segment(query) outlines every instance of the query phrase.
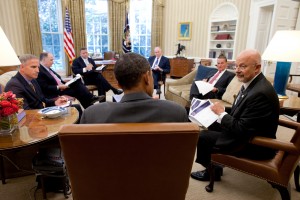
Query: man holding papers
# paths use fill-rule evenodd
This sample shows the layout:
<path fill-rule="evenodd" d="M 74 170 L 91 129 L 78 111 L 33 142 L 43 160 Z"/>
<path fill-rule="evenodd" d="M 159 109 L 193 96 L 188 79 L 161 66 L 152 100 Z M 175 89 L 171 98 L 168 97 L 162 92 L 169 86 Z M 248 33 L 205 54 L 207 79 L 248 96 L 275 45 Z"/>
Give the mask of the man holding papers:
<path fill-rule="evenodd" d="M 44 52 L 40 54 L 40 63 L 39 72 L 37 80 L 46 98 L 50 99 L 55 98 L 59 96 L 66 95 L 74 97 L 79 101 L 84 108 L 86 108 L 91 105 L 97 101 L 103 100 L 106 96 L 96 96 L 90 93 L 84 84 L 79 80 L 76 81 L 68 86 L 65 83 L 57 73 L 50 68 L 53 64 L 54 60 L 52 53 Z"/>
<path fill-rule="evenodd" d="M 205 79 L 201 80 L 195 80 L 191 88 L 190 95 L 190 99 L 196 98 L 201 99 L 221 99 L 223 94 L 225 93 L 227 87 L 235 75 L 231 72 L 227 71 L 227 57 L 222 54 L 218 57 L 217 62 L 217 67 L 218 71 L 217 72 L 213 71 L 210 72 Z"/>
<path fill-rule="evenodd" d="M 218 117 L 217 122 L 214 123 L 215 126 L 209 126 L 207 130 L 200 131 L 199 140 L 198 139 L 196 162 L 207 168 L 210 164 L 212 152 L 216 152 L 254 159 L 269 159 L 275 156 L 275 150 L 251 144 L 248 142 L 255 136 L 259 136 L 271 138 L 276 138 L 276 132 L 278 124 L 279 114 L 279 101 L 276 93 L 271 83 L 266 78 L 261 71 L 261 57 L 258 51 L 250 49 L 241 52 L 236 59 L 236 75 L 239 81 L 244 84 L 240 91 L 236 100 L 232 106 L 230 113 L 225 112 L 224 106 L 220 103 L 216 103 L 209 107 Z M 209 181 L 210 175 L 206 169 L 202 171 L 192 172 L 191 177 L 201 181 Z M 222 173 L 222 168 L 218 167 L 215 172 L 215 181 L 219 180 Z"/>

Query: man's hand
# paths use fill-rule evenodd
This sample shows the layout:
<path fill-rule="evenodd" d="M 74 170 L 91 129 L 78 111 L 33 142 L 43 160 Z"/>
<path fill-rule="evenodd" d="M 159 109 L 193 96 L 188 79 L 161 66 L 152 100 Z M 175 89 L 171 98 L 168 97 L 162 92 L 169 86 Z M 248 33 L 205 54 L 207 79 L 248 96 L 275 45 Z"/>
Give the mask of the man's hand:
<path fill-rule="evenodd" d="M 62 91 L 68 88 L 69 87 L 63 84 L 59 85 L 58 86 L 59 90 Z"/>
<path fill-rule="evenodd" d="M 225 107 L 221 104 L 223 103 L 217 102 L 216 102 L 211 106 L 210 107 L 211 109 L 215 114 L 220 115 L 221 113 L 225 112 Z"/>
<path fill-rule="evenodd" d="M 55 100 L 55 105 L 58 106 L 64 105 L 68 100 L 66 97 L 62 96 L 58 97 L 60 98 L 57 98 L 56 102 Z"/>
<path fill-rule="evenodd" d="M 93 65 L 89 63 L 86 67 L 87 72 L 88 71 L 91 71 L 93 69 Z"/>
<path fill-rule="evenodd" d="M 155 65 L 154 70 L 158 71 L 156 70 L 160 71 L 164 71 L 157 65 Z"/>

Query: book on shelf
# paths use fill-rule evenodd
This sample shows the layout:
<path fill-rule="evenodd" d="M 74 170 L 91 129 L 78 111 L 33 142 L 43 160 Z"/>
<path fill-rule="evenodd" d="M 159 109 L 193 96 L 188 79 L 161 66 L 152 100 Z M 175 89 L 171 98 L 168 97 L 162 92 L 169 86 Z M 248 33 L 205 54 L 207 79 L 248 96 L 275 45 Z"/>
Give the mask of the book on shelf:
<path fill-rule="evenodd" d="M 209 100 L 208 99 L 204 100 L 193 98 L 192 100 L 190 109 L 189 114 L 189 118 L 191 121 L 192 122 L 198 124 L 199 126 L 207 128 L 208 127 L 218 119 L 218 115 L 213 112 L 210 107 L 212 104 L 213 103 Z"/>
<path fill-rule="evenodd" d="M 216 58 L 216 52 L 214 51 L 210 51 L 209 54 L 209 58 Z"/>
<path fill-rule="evenodd" d="M 227 59 L 232 59 L 233 55 L 233 52 L 231 51 L 229 51 L 227 57 Z"/>
<path fill-rule="evenodd" d="M 64 84 L 67 86 L 68 86 L 78 80 L 82 78 L 80 74 L 76 74 L 76 76 L 66 83 Z"/>

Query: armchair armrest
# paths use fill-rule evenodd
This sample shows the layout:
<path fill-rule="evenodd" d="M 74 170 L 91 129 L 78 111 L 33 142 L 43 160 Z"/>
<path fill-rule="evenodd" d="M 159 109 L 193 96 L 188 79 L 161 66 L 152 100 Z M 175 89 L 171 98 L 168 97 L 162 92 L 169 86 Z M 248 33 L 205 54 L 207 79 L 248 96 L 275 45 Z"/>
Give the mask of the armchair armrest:
<path fill-rule="evenodd" d="M 292 154 L 298 154 L 300 153 L 300 149 L 296 147 L 293 143 L 289 142 L 281 141 L 277 139 L 273 139 L 264 137 L 256 136 L 249 142 L 256 145 L 257 145 L 266 147 L 278 150 L 280 150 L 288 152 Z"/>
<path fill-rule="evenodd" d="M 197 72 L 197 70 L 194 70 L 185 76 L 179 79 L 174 81 L 170 81 L 166 80 L 166 87 L 168 88 L 169 85 L 180 85 L 191 84 L 193 81 Z"/>
<path fill-rule="evenodd" d="M 294 76 L 295 77 L 300 77 L 300 74 L 289 74 L 289 81 L 287 82 L 291 83 Z"/>

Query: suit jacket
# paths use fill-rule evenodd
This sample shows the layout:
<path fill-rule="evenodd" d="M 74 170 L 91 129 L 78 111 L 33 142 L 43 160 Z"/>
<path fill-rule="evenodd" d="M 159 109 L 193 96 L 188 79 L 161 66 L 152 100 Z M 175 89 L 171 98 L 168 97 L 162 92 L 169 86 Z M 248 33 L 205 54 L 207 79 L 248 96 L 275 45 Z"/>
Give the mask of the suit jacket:
<path fill-rule="evenodd" d="M 92 73 L 96 73 L 94 71 L 97 67 L 93 59 L 89 58 L 88 59 L 89 63 L 93 65 L 93 69 L 93 70 L 90 71 L 83 73 L 83 68 L 87 67 L 86 66 L 85 62 L 84 61 L 81 56 L 73 60 L 72 66 L 72 70 L 74 74 L 79 74 L 83 76 L 83 77 L 87 76 Z"/>
<path fill-rule="evenodd" d="M 44 108 L 43 103 L 45 103 L 47 107 L 48 106 L 55 106 L 55 104 L 54 100 L 45 98 L 43 93 L 37 81 L 33 79 L 32 81 L 31 81 L 35 89 L 35 92 L 28 83 L 20 73 L 18 72 L 15 76 L 11 78 L 11 80 L 7 83 L 5 87 L 5 91 L 11 91 L 15 94 L 17 98 L 22 98 L 24 99 L 24 103 L 23 107 L 25 110 L 34 109 L 39 109 Z"/>
<path fill-rule="evenodd" d="M 162 73 L 162 80 L 165 80 L 166 78 L 166 74 L 169 74 L 170 72 L 170 63 L 168 58 L 164 56 L 161 56 L 160 62 L 158 64 L 161 69 L 162 67 L 163 72 Z M 157 71 L 152 70 L 153 74 L 153 76 L 156 76 L 156 78 L 154 78 L 155 83 L 154 84 L 154 85 L 158 85 L 158 80 L 160 80 L 160 76 L 161 72 L 157 70 Z M 148 61 L 150 65 L 151 68 L 152 66 L 154 61 L 156 57 L 157 56 L 152 56 L 150 57 L 149 57 Z"/>
<path fill-rule="evenodd" d="M 59 96 L 60 94 L 60 90 L 57 89 L 57 83 L 54 77 L 41 65 L 40 64 L 39 73 L 37 80 L 44 94 L 47 98 L 54 98 Z M 57 73 L 50 68 L 51 71 L 60 79 L 63 84 L 65 83 Z"/>
<path fill-rule="evenodd" d="M 272 138 L 276 138 L 276 133 L 278 124 L 279 112 L 279 102 L 278 97 L 272 85 L 261 72 L 251 83 L 246 89 L 240 99 L 232 108 L 230 115 L 227 114 L 223 117 L 221 122 L 222 132 L 216 143 L 216 147 L 220 149 L 232 151 L 237 150 L 242 154 L 247 152 L 247 155 L 252 155 L 257 158 L 261 154 L 272 150 L 265 148 L 261 148 L 257 146 L 249 144 L 248 141 L 255 136 L 262 136 Z"/>
<path fill-rule="evenodd" d="M 145 93 L 139 93 L 125 94 L 119 103 L 113 102 L 106 102 L 99 104 L 95 104 L 87 108 L 84 112 L 80 123 L 115 123 L 138 122 L 188 122 L 188 117 L 185 108 L 173 102 L 166 100 L 158 100 L 154 99 Z M 106 113 L 101 115 L 98 113 Z"/>
<path fill-rule="evenodd" d="M 222 76 L 218 79 L 214 86 L 215 87 L 218 89 L 218 92 L 212 92 L 212 91 L 204 95 L 200 94 L 196 85 L 194 81 L 191 87 L 190 94 L 192 99 L 192 96 L 196 96 L 201 99 L 221 99 L 226 90 L 227 87 L 233 78 L 234 78 L 235 74 L 229 71 L 225 70 L 225 71 Z M 216 72 L 216 71 L 213 70 L 209 72 L 208 73 L 205 79 L 208 79 L 208 81 L 213 77 Z"/>

